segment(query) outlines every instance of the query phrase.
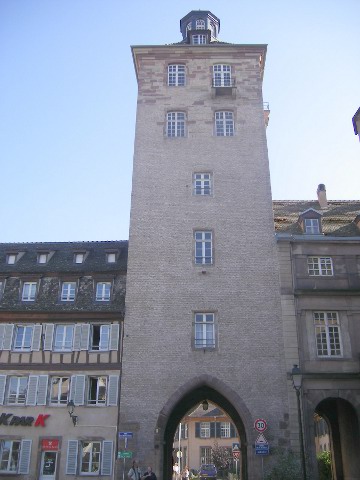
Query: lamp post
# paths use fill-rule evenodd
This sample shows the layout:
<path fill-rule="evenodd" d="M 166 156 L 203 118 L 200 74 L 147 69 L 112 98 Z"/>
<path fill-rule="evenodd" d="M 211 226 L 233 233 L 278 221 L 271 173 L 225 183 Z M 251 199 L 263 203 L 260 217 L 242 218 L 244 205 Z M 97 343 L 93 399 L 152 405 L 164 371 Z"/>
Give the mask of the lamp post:
<path fill-rule="evenodd" d="M 78 416 L 74 414 L 75 406 L 73 400 L 70 400 L 67 405 L 69 415 L 72 420 L 74 427 L 77 425 L 78 417 Z"/>
<path fill-rule="evenodd" d="M 306 480 L 307 476 L 306 475 L 306 467 L 305 454 L 304 443 L 303 428 L 301 406 L 300 397 L 302 382 L 302 375 L 300 369 L 298 365 L 294 365 L 291 373 L 291 377 L 294 390 L 295 388 L 297 399 L 298 418 L 299 426 L 299 436 L 300 442 L 301 460 L 303 479 Z"/>

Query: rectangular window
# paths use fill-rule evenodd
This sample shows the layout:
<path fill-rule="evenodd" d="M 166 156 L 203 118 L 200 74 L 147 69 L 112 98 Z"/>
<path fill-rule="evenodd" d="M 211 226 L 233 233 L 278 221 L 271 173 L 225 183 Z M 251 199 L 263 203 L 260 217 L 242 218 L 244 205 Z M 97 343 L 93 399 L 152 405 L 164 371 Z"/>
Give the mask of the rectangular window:
<path fill-rule="evenodd" d="M 37 282 L 24 282 L 23 285 L 22 297 L 22 301 L 35 301 L 36 296 Z"/>
<path fill-rule="evenodd" d="M 75 300 L 76 292 L 76 282 L 63 282 L 62 284 L 61 297 L 61 301 L 73 301 Z"/>
<path fill-rule="evenodd" d="M 56 325 L 55 329 L 54 348 L 55 351 L 71 351 L 72 349 L 73 339 L 74 325 Z"/>
<path fill-rule="evenodd" d="M 320 232 L 319 219 L 306 219 L 304 220 L 305 228 L 305 233 L 312 234 L 319 234 Z"/>
<path fill-rule="evenodd" d="M 210 447 L 200 447 L 200 464 L 211 464 L 212 462 L 212 448 Z"/>
<path fill-rule="evenodd" d="M 166 129 L 168 138 L 169 137 L 185 137 L 185 113 L 183 112 L 168 112 L 167 115 L 167 125 Z"/>
<path fill-rule="evenodd" d="M 193 176 L 193 187 L 194 195 L 211 195 L 212 193 L 212 177 L 211 173 L 194 173 Z"/>
<path fill-rule="evenodd" d="M 210 438 L 210 422 L 201 422 L 200 425 L 200 438 Z"/>
<path fill-rule="evenodd" d="M 314 312 L 313 316 L 314 318 L 315 333 L 316 337 L 317 351 L 318 356 L 323 357 L 342 356 L 342 350 L 339 321 L 337 312 Z"/>
<path fill-rule="evenodd" d="M 193 35 L 192 36 L 192 44 L 197 45 L 202 44 L 206 44 L 207 42 L 207 36 L 203 34 L 195 34 Z"/>
<path fill-rule="evenodd" d="M 222 438 L 230 438 L 230 422 L 221 422 L 220 427 L 220 434 Z"/>
<path fill-rule="evenodd" d="M 0 281 L 0 299 L 1 299 L 3 294 L 4 282 L 2 281 Z"/>
<path fill-rule="evenodd" d="M 215 332 L 214 317 L 214 313 L 195 313 L 195 348 L 215 348 Z"/>
<path fill-rule="evenodd" d="M 81 468 L 80 470 L 82 474 L 86 473 L 87 474 L 96 475 L 100 475 L 100 468 L 101 446 L 101 442 L 97 441 L 89 442 L 83 441 L 81 444 Z"/>
<path fill-rule="evenodd" d="M 105 405 L 106 399 L 107 377 L 102 376 L 100 377 L 89 377 L 89 385 L 88 404 L 93 405 Z"/>
<path fill-rule="evenodd" d="M 70 377 L 58 377 L 56 376 L 51 378 L 50 402 L 53 405 L 67 405 L 68 401 L 69 392 L 70 384 Z"/>
<path fill-rule="evenodd" d="M 215 132 L 216 136 L 234 136 L 234 123 L 233 112 L 227 111 L 219 111 L 215 113 Z"/>
<path fill-rule="evenodd" d="M 115 263 L 116 261 L 116 253 L 114 252 L 110 252 L 112 253 L 107 253 L 106 256 L 107 263 Z"/>
<path fill-rule="evenodd" d="M 16 263 L 17 259 L 17 254 L 8 254 L 7 257 L 6 262 L 7 260 L 7 264 L 12 265 Z"/>
<path fill-rule="evenodd" d="M 18 325 L 16 328 L 13 350 L 25 351 L 29 351 L 31 350 L 33 331 L 33 327 L 32 325 L 26 326 L 22 326 Z"/>
<path fill-rule="evenodd" d="M 9 380 L 7 403 L 10 404 L 21 405 L 25 404 L 26 400 L 26 396 L 28 383 L 28 377 L 11 376 Z"/>
<path fill-rule="evenodd" d="M 96 286 L 96 301 L 110 301 L 111 291 L 111 283 L 109 282 L 98 282 Z"/>
<path fill-rule="evenodd" d="M 205 264 L 213 264 L 212 247 L 212 231 L 196 231 L 194 235 L 195 237 L 195 263 L 204 265 Z"/>
<path fill-rule="evenodd" d="M 229 65 L 224 65 L 220 64 L 218 65 L 214 65 L 213 68 L 213 83 L 214 87 L 230 87 L 231 85 L 231 66 Z"/>
<path fill-rule="evenodd" d="M 18 471 L 20 452 L 21 442 L 17 440 L 0 440 L 0 472 L 3 473 L 7 472 L 8 473 L 17 473 Z"/>
<path fill-rule="evenodd" d="M 110 329 L 110 325 L 92 325 L 91 340 L 91 350 L 100 351 L 109 349 Z"/>
<path fill-rule="evenodd" d="M 308 272 L 310 276 L 333 276 L 333 266 L 331 257 L 312 257 L 307 258 L 308 266 Z"/>
<path fill-rule="evenodd" d="M 74 260 L 75 264 L 82 264 L 84 262 L 85 258 L 85 253 L 81 252 L 79 253 L 75 253 L 74 256 Z"/>
<path fill-rule="evenodd" d="M 168 86 L 184 86 L 185 84 L 185 66 L 183 65 L 174 64 L 172 65 L 168 65 Z"/>
<path fill-rule="evenodd" d="M 38 263 L 41 264 L 46 264 L 48 260 L 48 253 L 39 253 L 38 256 Z"/>

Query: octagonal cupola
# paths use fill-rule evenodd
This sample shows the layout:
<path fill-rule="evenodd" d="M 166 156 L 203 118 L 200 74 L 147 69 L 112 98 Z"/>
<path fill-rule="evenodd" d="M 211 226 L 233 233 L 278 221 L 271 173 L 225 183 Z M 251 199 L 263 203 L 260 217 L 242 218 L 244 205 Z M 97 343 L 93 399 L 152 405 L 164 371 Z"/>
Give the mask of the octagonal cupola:
<path fill-rule="evenodd" d="M 199 11 L 192 11 L 180 20 L 180 30 L 182 34 L 184 43 L 187 43 L 196 45 L 207 44 L 216 41 L 220 30 L 220 20 L 209 11 L 197 10 Z"/>

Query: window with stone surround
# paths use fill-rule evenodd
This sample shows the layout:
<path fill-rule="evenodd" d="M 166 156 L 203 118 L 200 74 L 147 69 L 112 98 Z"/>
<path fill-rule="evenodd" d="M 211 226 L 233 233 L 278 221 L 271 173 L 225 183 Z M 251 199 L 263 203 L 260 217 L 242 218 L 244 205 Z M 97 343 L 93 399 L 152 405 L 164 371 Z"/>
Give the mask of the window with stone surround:
<path fill-rule="evenodd" d="M 337 312 L 329 311 L 322 311 L 320 312 L 313 312 L 316 342 L 317 354 L 320 357 L 338 357 L 342 356 L 342 347 L 338 314 Z"/>
<path fill-rule="evenodd" d="M 229 111 L 216 111 L 215 114 L 215 136 L 234 136 L 234 119 L 233 112 Z"/>
<path fill-rule="evenodd" d="M 194 195 L 206 196 L 207 195 L 212 195 L 212 174 L 210 173 L 203 173 L 197 172 L 193 174 L 193 191 Z"/>
<path fill-rule="evenodd" d="M 213 263 L 213 258 L 212 249 L 213 251 L 212 232 L 210 231 L 194 231 L 195 247 L 195 264 L 208 265 Z"/>
<path fill-rule="evenodd" d="M 310 276 L 333 276 L 333 265 L 331 257 L 327 257 L 309 256 L 307 259 L 308 268 L 308 272 Z"/>
<path fill-rule="evenodd" d="M 198 349 L 207 348 L 215 348 L 215 328 L 214 313 L 205 313 L 199 312 L 195 314 L 194 325 L 195 329 L 194 336 L 194 347 Z"/>
<path fill-rule="evenodd" d="M 172 65 L 168 65 L 168 86 L 184 86 L 185 84 L 185 65 L 179 64 L 170 64 Z"/>
<path fill-rule="evenodd" d="M 229 65 L 222 64 L 218 64 L 213 66 L 213 86 L 216 87 L 230 87 L 231 85 L 231 66 Z"/>
<path fill-rule="evenodd" d="M 167 137 L 185 137 L 185 112 L 167 112 L 167 122 L 166 129 Z"/>

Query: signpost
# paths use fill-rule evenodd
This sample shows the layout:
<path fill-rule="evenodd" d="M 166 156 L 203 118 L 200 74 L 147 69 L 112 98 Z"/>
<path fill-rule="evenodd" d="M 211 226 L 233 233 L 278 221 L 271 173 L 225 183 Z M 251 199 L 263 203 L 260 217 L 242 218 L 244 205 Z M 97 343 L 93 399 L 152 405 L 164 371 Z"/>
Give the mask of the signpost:
<path fill-rule="evenodd" d="M 267 424 L 266 420 L 259 418 L 255 420 L 254 425 L 254 429 L 258 431 L 260 433 L 264 432 L 267 428 Z"/>
<path fill-rule="evenodd" d="M 133 452 L 131 451 L 119 451 L 118 454 L 118 458 L 124 458 L 122 459 L 128 458 L 132 458 Z"/>
<path fill-rule="evenodd" d="M 124 440 L 124 446 L 125 450 L 119 451 L 118 452 L 118 457 L 119 459 L 123 458 L 123 480 L 124 480 L 125 476 L 125 462 L 126 458 L 132 458 L 133 453 L 132 451 L 128 451 L 126 450 L 128 445 L 128 439 L 132 439 L 133 437 L 133 432 L 119 432 L 118 434 L 119 440 Z"/>
<path fill-rule="evenodd" d="M 240 444 L 237 442 L 236 442 L 232 444 L 232 450 L 233 458 L 235 462 L 235 466 L 236 478 L 238 478 L 238 462 L 240 458 Z"/>

